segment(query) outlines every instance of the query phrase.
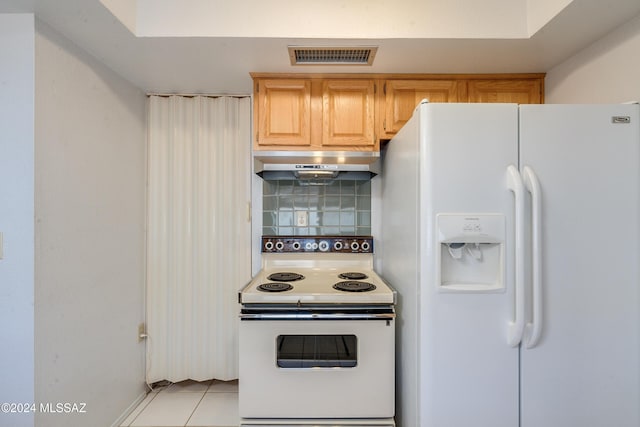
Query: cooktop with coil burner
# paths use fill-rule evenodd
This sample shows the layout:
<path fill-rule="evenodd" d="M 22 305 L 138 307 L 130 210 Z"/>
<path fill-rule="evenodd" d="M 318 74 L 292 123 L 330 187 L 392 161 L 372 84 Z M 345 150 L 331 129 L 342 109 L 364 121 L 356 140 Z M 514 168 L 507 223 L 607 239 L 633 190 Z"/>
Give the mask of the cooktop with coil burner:
<path fill-rule="evenodd" d="M 304 276 L 300 274 L 291 272 L 277 272 L 268 276 L 267 279 L 280 282 L 288 282 L 300 280 L 304 279 Z"/>
<path fill-rule="evenodd" d="M 376 286 L 371 283 L 366 282 L 356 281 L 351 280 L 349 281 L 345 281 L 339 282 L 333 285 L 334 289 L 347 292 L 367 292 L 375 290 Z"/>
<path fill-rule="evenodd" d="M 368 277 L 366 274 L 359 272 L 346 272 L 338 275 L 339 278 L 347 280 L 362 280 L 367 278 Z"/>
<path fill-rule="evenodd" d="M 265 292 L 282 292 L 287 291 L 293 289 L 293 286 L 288 283 L 270 282 L 271 283 L 266 283 L 258 285 L 258 290 Z"/>
<path fill-rule="evenodd" d="M 373 269 L 373 239 L 369 236 L 345 236 L 341 237 L 311 236 L 263 236 L 262 268 L 247 286 L 240 292 L 239 299 L 242 304 L 287 304 L 291 305 L 310 304 L 395 304 L 395 293 Z"/>

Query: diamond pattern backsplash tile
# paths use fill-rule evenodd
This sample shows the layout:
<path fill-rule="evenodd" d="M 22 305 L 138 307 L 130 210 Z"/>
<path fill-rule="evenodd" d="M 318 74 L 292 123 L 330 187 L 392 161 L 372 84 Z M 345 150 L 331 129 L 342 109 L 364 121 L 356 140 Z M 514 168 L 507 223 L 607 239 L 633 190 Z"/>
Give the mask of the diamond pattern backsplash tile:
<path fill-rule="evenodd" d="M 301 185 L 299 181 L 281 180 L 283 181 L 263 181 L 263 235 L 371 235 L 371 183 L 367 180 L 337 180 L 325 185 Z M 296 222 L 297 215 L 306 216 L 308 223 L 304 226 L 298 226 Z"/>

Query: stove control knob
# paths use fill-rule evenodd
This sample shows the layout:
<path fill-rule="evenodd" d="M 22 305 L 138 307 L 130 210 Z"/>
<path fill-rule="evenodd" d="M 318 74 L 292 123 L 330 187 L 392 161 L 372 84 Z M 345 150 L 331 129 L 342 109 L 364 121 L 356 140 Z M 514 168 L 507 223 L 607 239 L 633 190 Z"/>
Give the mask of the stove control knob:
<path fill-rule="evenodd" d="M 264 245 L 265 249 L 268 251 L 274 250 L 273 249 L 274 245 L 272 241 L 267 241 Z"/>
<path fill-rule="evenodd" d="M 343 243 L 340 241 L 336 241 L 333 246 L 334 250 L 339 251 L 343 249 Z"/>
<path fill-rule="evenodd" d="M 328 241 L 323 240 L 319 242 L 318 247 L 320 251 L 324 252 L 328 251 L 329 247 L 329 245 Z"/>
<path fill-rule="evenodd" d="M 370 247 L 370 244 L 366 241 L 364 241 L 360 246 L 362 250 L 366 252 L 369 251 Z"/>
<path fill-rule="evenodd" d="M 284 248 L 284 243 L 281 241 L 279 241 L 275 243 L 275 246 L 276 250 L 280 251 L 281 250 Z"/>
<path fill-rule="evenodd" d="M 353 252 L 354 251 L 358 251 L 360 247 L 359 243 L 357 241 L 353 241 L 350 246 Z"/>
<path fill-rule="evenodd" d="M 305 242 L 305 250 L 309 251 L 313 249 L 313 244 L 311 242 L 307 242 L 306 244 Z"/>
<path fill-rule="evenodd" d="M 300 250 L 301 246 L 300 242 L 296 241 L 292 243 L 292 248 L 295 250 Z"/>

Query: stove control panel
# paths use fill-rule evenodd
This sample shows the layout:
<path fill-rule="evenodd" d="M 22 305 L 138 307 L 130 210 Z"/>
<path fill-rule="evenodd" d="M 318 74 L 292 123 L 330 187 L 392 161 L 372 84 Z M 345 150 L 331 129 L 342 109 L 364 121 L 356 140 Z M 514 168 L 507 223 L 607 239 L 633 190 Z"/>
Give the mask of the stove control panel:
<path fill-rule="evenodd" d="M 370 236 L 262 236 L 262 253 L 307 253 L 311 252 L 328 253 L 373 253 L 373 238 Z"/>

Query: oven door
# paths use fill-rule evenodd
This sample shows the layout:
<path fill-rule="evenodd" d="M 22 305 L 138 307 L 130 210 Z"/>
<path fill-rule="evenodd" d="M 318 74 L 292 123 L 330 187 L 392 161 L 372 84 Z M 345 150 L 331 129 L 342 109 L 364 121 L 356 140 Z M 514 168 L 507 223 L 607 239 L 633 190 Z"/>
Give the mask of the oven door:
<path fill-rule="evenodd" d="M 256 320 L 242 319 L 240 324 L 239 397 L 239 415 L 243 418 L 389 418 L 394 416 L 394 319 L 372 317 L 371 320 Z"/>

